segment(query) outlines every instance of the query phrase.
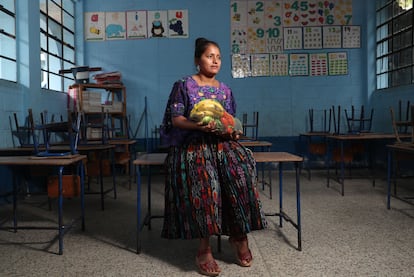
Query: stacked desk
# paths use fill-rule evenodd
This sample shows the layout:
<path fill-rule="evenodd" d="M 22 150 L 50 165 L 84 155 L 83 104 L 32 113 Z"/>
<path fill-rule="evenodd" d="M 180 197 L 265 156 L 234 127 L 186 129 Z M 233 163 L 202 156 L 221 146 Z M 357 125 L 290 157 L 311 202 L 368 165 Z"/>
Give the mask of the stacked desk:
<path fill-rule="evenodd" d="M 19 174 L 21 167 L 34 166 L 43 166 L 58 169 L 58 175 L 58 224 L 57 228 L 52 228 L 58 230 L 59 250 L 59 255 L 63 254 L 63 236 L 66 230 L 68 230 L 63 223 L 63 206 L 62 181 L 63 169 L 68 166 L 77 166 L 81 183 L 80 185 L 81 189 L 80 195 L 81 203 L 81 214 L 82 230 L 85 230 L 84 209 L 84 168 L 82 162 L 87 156 L 81 155 L 70 155 L 62 157 L 46 157 L 22 156 L 4 156 L 0 157 L 0 165 L 8 166 L 12 170 L 13 174 L 13 228 L 15 232 L 19 229 L 35 229 L 32 227 L 17 226 L 17 194 Z M 38 229 L 52 229 L 49 227 L 39 227 Z"/>

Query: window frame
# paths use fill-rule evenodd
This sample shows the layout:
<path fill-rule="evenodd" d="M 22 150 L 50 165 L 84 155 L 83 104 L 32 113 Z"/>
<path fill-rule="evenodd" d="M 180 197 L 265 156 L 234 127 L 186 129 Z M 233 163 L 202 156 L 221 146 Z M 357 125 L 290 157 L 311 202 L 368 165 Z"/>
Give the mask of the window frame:
<path fill-rule="evenodd" d="M 66 92 L 66 88 L 73 83 L 74 79 L 68 76 L 64 76 L 60 71 L 66 68 L 74 67 L 76 63 L 75 30 L 75 16 L 76 2 L 73 0 L 39 0 L 40 6 L 40 48 L 41 70 L 41 87 L 45 89 Z M 67 5 L 72 4 L 69 11 Z"/>
<path fill-rule="evenodd" d="M 10 69 L 10 64 L 8 67 L 7 63 L 11 63 L 11 65 L 14 65 L 14 73 L 12 76 L 8 76 L 2 73 L 2 69 L 0 68 L 0 79 L 13 82 L 17 82 L 17 52 L 16 29 L 16 5 L 15 0 L 0 0 L 0 14 L 4 14 L 6 16 L 10 17 L 13 21 L 11 25 L 13 25 L 12 29 L 13 32 L 8 31 L 3 28 L 0 28 L 0 42 L 3 36 L 7 39 L 12 39 L 11 44 L 12 46 L 14 43 L 14 55 L 12 51 L 5 51 L 4 55 L 0 51 L 0 67 L 4 67 Z M 5 5 L 7 1 L 12 4 L 12 10 Z M 4 66 L 2 64 L 4 60 Z"/>
<path fill-rule="evenodd" d="M 414 84 L 414 11 L 412 7 L 412 0 L 402 0 L 376 0 L 376 90 L 392 88 L 407 85 Z"/>

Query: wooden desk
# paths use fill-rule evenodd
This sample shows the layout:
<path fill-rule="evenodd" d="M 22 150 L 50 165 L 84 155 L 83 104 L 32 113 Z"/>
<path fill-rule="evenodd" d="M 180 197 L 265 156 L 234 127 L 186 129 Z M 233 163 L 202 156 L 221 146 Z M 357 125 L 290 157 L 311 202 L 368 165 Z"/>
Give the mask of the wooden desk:
<path fill-rule="evenodd" d="M 301 251 L 301 232 L 300 209 L 300 186 L 298 169 L 300 164 L 303 160 L 303 158 L 286 152 L 254 152 L 253 155 L 257 163 L 268 163 L 279 162 L 279 212 L 265 214 L 268 216 L 279 216 L 280 220 L 279 225 L 283 227 L 283 219 L 291 223 L 298 230 L 298 250 Z M 151 229 L 151 219 L 155 217 L 163 217 L 161 216 L 153 216 L 151 213 L 151 172 L 150 170 L 152 166 L 164 166 L 167 155 L 166 153 L 149 153 L 145 154 L 139 155 L 133 162 L 136 170 L 137 196 L 137 245 L 136 252 L 141 253 L 141 244 L 140 233 L 143 227 L 146 225 Z M 282 180 L 283 174 L 283 164 L 286 162 L 295 162 L 296 178 L 297 213 L 297 222 L 295 223 L 283 210 L 283 184 Z M 147 200 L 148 204 L 147 208 L 147 212 L 143 220 L 141 216 L 141 185 L 142 187 L 140 167 L 142 166 L 148 166 L 148 179 Z M 271 180 L 271 171 L 269 171 L 269 180 Z"/>
<path fill-rule="evenodd" d="M 43 166 L 52 167 L 58 169 L 59 182 L 58 183 L 58 225 L 59 251 L 59 255 L 63 254 L 63 236 L 66 230 L 63 221 L 63 206 L 62 181 L 63 169 L 67 166 L 77 165 L 81 183 L 81 190 L 80 194 L 81 204 L 81 212 L 82 230 L 85 230 L 84 207 L 84 168 L 82 162 L 87 156 L 81 155 L 72 155 L 58 158 L 50 157 L 44 158 L 29 156 L 4 156 L 0 157 L 0 165 L 8 166 L 12 169 L 14 178 L 13 185 L 13 228 L 15 232 L 19 229 L 32 229 L 28 227 L 17 227 L 17 180 L 19 176 L 20 167 L 27 166 Z M 40 228 L 38 229 L 50 229 L 50 227 Z"/>
<path fill-rule="evenodd" d="M 304 162 L 304 168 L 308 173 L 308 180 L 311 180 L 311 158 L 316 156 L 316 155 L 325 157 L 324 158 L 325 165 L 326 163 L 326 156 L 327 158 L 326 152 L 327 148 L 326 137 L 330 135 L 332 135 L 332 133 L 324 132 L 308 132 L 304 133 L 299 134 L 299 141 L 301 144 L 301 139 L 302 137 L 306 138 L 306 146 L 307 146 L 304 152 L 303 153 L 304 157 L 306 158 Z M 320 141 L 316 142 L 312 142 L 312 139 L 317 139 Z"/>
<path fill-rule="evenodd" d="M 326 136 L 328 144 L 328 156 L 326 165 L 327 169 L 327 188 L 330 184 L 330 167 L 329 163 L 331 155 L 331 151 L 330 142 L 340 142 L 340 155 L 341 159 L 340 164 L 340 176 L 338 181 L 341 185 L 341 195 L 344 196 L 345 163 L 344 160 L 344 143 L 349 142 L 361 141 L 366 142 L 371 142 L 377 140 L 395 140 L 395 134 L 379 133 L 362 133 L 358 134 L 346 134 L 330 135 Z M 375 180 L 373 184 L 375 185 Z"/>
<path fill-rule="evenodd" d="M 414 159 L 414 144 L 412 143 L 396 143 L 391 145 L 387 145 L 388 152 L 387 159 L 388 159 L 387 166 L 387 209 L 390 209 L 391 193 L 391 181 L 393 174 L 393 154 L 398 153 L 407 153 L 413 156 L 413 161 Z M 394 197 L 403 201 L 413 204 L 413 202 L 410 202 L 403 198 L 395 196 L 394 194 Z"/>
<path fill-rule="evenodd" d="M 121 157 L 119 158 L 115 157 L 115 163 L 119 165 L 127 165 L 126 170 L 127 168 L 126 172 L 129 176 L 128 185 L 129 185 L 129 189 L 131 189 L 131 181 L 134 170 L 133 169 L 133 165 L 132 161 L 136 159 L 136 153 L 135 146 L 137 142 L 136 140 L 130 139 L 120 139 L 118 140 L 109 140 L 108 143 L 115 146 L 115 153 L 126 153 L 125 155 L 121 155 Z M 116 152 L 119 147 L 123 148 L 121 152 Z"/>
<path fill-rule="evenodd" d="M 114 153 L 115 145 L 107 144 L 82 144 L 77 146 L 77 150 L 80 154 L 88 156 L 89 153 L 93 152 L 97 152 L 99 155 L 99 173 L 100 191 L 99 193 L 101 197 L 101 209 L 104 210 L 104 199 L 105 195 L 112 191 L 114 192 L 114 199 L 118 198 L 117 197 L 116 186 L 116 179 L 114 159 Z M 104 190 L 103 183 L 103 165 L 102 160 L 104 153 L 109 151 L 111 158 L 113 186 L 109 190 Z M 31 155 L 35 152 L 33 146 L 28 146 L 26 147 L 0 148 L 0 156 L 14 156 Z M 50 152 L 66 152 L 70 150 L 69 145 L 52 145 L 49 149 Z M 42 151 L 42 149 L 46 149 L 42 145 L 38 150 Z M 87 193 L 90 194 L 97 194 L 95 193 Z"/>
<path fill-rule="evenodd" d="M 270 151 L 270 147 L 272 146 L 272 143 L 267 141 L 263 141 L 249 140 L 239 140 L 240 144 L 246 147 L 253 148 L 257 147 L 261 147 L 263 152 L 265 146 L 266 148 L 267 146 L 267 150 Z"/>

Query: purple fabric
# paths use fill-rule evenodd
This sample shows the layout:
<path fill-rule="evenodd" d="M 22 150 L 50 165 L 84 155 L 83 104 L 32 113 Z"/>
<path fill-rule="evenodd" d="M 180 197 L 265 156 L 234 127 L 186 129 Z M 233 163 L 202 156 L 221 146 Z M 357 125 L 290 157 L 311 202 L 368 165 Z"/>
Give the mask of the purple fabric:
<path fill-rule="evenodd" d="M 219 88 L 208 86 L 199 86 L 195 80 L 191 76 L 187 76 L 176 82 L 174 84 L 168 100 L 161 128 L 161 142 L 163 146 L 178 146 L 196 137 L 204 136 L 206 134 L 199 131 L 178 129 L 172 126 L 172 117 L 182 115 L 188 118 L 192 109 L 196 103 L 204 99 L 214 99 L 220 102 L 226 111 L 235 117 L 236 109 L 236 104 L 231 90 L 228 86 L 221 82 Z"/>

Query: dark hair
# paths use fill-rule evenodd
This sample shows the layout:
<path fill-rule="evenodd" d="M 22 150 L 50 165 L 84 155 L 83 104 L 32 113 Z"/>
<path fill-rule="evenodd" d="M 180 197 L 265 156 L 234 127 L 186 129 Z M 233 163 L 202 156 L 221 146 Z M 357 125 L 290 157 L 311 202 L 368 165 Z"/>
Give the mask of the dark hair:
<path fill-rule="evenodd" d="M 209 45 L 213 45 L 220 49 L 219 45 L 216 42 L 208 40 L 209 39 L 204 38 L 200 37 L 202 38 L 197 38 L 195 42 L 195 51 L 194 56 L 195 60 L 197 60 L 201 58 L 201 56 L 205 51 Z"/>

